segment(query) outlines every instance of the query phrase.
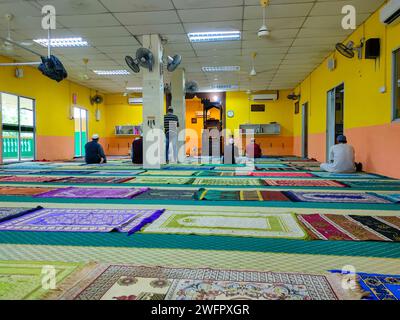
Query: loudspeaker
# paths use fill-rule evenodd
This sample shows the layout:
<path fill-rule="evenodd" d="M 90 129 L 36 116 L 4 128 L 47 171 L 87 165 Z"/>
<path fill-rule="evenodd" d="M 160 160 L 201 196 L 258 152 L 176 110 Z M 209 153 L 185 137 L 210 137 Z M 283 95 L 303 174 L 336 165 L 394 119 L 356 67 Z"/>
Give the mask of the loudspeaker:
<path fill-rule="evenodd" d="M 371 38 L 366 41 L 365 50 L 365 58 L 368 59 L 376 59 L 380 57 L 380 53 L 381 49 L 380 40 L 379 38 Z"/>

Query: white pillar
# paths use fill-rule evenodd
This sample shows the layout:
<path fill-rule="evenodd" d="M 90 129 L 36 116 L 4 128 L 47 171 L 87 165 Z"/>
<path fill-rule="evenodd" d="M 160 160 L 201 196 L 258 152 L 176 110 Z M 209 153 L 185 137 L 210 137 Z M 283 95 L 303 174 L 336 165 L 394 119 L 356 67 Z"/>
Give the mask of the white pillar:
<path fill-rule="evenodd" d="M 145 68 L 142 68 L 143 72 L 143 150 L 144 154 L 143 161 L 143 166 L 145 169 L 158 168 L 165 160 L 165 150 L 163 122 L 163 118 L 165 113 L 164 106 L 164 85 L 162 64 L 163 50 L 162 44 L 159 35 L 143 35 L 143 47 L 151 50 L 154 56 L 155 61 L 152 72 Z"/>
<path fill-rule="evenodd" d="M 185 82 L 185 69 L 179 68 L 172 73 L 171 86 L 171 90 L 172 100 L 171 105 L 174 110 L 174 114 L 178 117 L 180 125 L 178 129 L 178 161 L 183 162 L 186 157 L 186 136 L 185 132 L 186 126 L 186 115 Z"/>

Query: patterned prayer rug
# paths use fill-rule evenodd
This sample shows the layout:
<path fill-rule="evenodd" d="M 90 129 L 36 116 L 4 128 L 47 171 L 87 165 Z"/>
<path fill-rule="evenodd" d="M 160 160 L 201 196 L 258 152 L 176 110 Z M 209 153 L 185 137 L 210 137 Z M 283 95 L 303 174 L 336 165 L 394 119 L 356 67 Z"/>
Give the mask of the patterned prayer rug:
<path fill-rule="evenodd" d="M 359 287 L 363 291 L 365 300 L 393 300 L 397 301 L 400 300 L 400 275 L 369 274 L 367 273 L 356 273 L 356 277 Z M 330 272 L 337 274 L 341 274 L 343 272 L 338 270 L 334 270 Z M 343 277 L 347 277 L 343 273 L 340 281 L 343 281 Z M 351 274 L 346 274 L 351 276 Z"/>
<path fill-rule="evenodd" d="M 384 181 L 374 180 L 366 180 L 362 181 L 352 181 L 346 182 L 346 184 L 353 188 L 364 189 L 372 190 L 378 188 L 388 189 L 395 190 L 400 190 L 400 181 L 398 180 L 388 180 Z"/>
<path fill-rule="evenodd" d="M 240 191 L 220 190 L 207 190 L 203 188 L 202 188 L 197 191 L 195 196 L 197 200 L 216 201 L 240 201 Z"/>
<path fill-rule="evenodd" d="M 21 208 L 4 207 L 0 208 L 0 223 L 5 221 L 13 219 L 24 215 L 28 213 L 32 212 L 41 208 L 42 207 L 32 208 Z"/>
<path fill-rule="evenodd" d="M 7 231 L 56 232 L 101 232 L 106 233 L 114 231 L 131 234 L 138 231 L 146 225 L 159 218 L 165 210 L 141 209 L 51 209 L 47 208 L 38 210 L 15 219 L 0 223 L 0 231 Z"/>
<path fill-rule="evenodd" d="M 364 193 L 345 193 L 323 192 L 293 192 L 289 191 L 284 193 L 293 201 L 298 202 L 310 202 L 333 203 L 356 203 L 379 204 L 391 204 L 392 201 L 376 196 L 372 194 Z"/>
<path fill-rule="evenodd" d="M 214 179 L 210 178 L 211 179 L 203 178 L 196 178 L 193 183 L 193 185 L 212 185 L 233 186 L 257 186 L 264 185 L 263 181 L 260 179 L 253 179 L 231 178 L 233 179 L 225 178 L 216 178 Z"/>
<path fill-rule="evenodd" d="M 216 167 L 213 166 L 167 166 L 162 168 L 165 170 L 167 170 L 178 171 L 176 170 L 182 171 L 197 171 L 212 170 Z"/>
<path fill-rule="evenodd" d="M 0 182 L 16 182 L 35 183 L 54 182 L 55 182 L 61 179 L 56 178 L 37 176 L 10 176 L 8 177 L 0 178 Z"/>
<path fill-rule="evenodd" d="M 181 171 L 167 170 L 169 171 L 161 170 L 150 170 L 140 174 L 142 175 L 140 176 L 154 176 L 152 175 L 159 176 L 190 176 L 194 175 L 197 171 Z"/>
<path fill-rule="evenodd" d="M 314 175 L 322 178 L 331 179 L 377 179 L 382 178 L 376 175 L 363 173 L 351 173 L 341 174 L 337 173 L 321 172 L 315 172 Z"/>
<path fill-rule="evenodd" d="M 197 200 L 220 201 L 281 201 L 291 201 L 283 192 L 271 191 L 266 191 L 252 190 L 248 191 L 246 190 L 242 191 L 220 190 L 210 190 L 202 188 L 197 191 L 195 196 Z"/>
<path fill-rule="evenodd" d="M 189 212 L 185 213 L 177 213 L 173 211 L 168 211 L 159 219 L 144 229 L 142 233 L 190 234 L 205 235 L 235 236 L 269 238 L 305 239 L 307 236 L 296 220 L 295 215 L 282 213 L 277 214 L 263 213 L 235 213 L 233 208 L 232 213 L 222 212 L 208 210 L 204 212 L 194 214 Z"/>
<path fill-rule="evenodd" d="M 66 177 L 68 178 L 63 178 L 57 181 L 59 183 L 80 184 L 102 184 L 100 183 L 109 184 L 109 183 L 116 184 L 123 183 L 132 179 L 132 177 L 125 178 L 105 177 Z"/>
<path fill-rule="evenodd" d="M 127 170 L 125 171 L 96 171 L 95 174 L 97 176 L 134 176 L 144 172 L 144 170 Z"/>
<path fill-rule="evenodd" d="M 381 198 L 386 199 L 392 202 L 396 203 L 400 203 L 400 194 L 383 194 L 373 193 L 369 193 L 371 194 Z"/>
<path fill-rule="evenodd" d="M 261 177 L 281 177 L 300 178 L 310 178 L 314 177 L 314 175 L 310 173 L 290 172 L 251 172 L 250 176 Z"/>
<path fill-rule="evenodd" d="M 39 175 L 60 175 L 64 176 L 77 175 L 86 175 L 91 174 L 97 172 L 95 171 L 81 171 L 75 170 L 77 171 L 72 170 L 68 171 L 56 170 L 52 170 L 54 171 L 43 171 L 36 173 Z"/>
<path fill-rule="evenodd" d="M 194 175 L 201 177 L 208 177 L 221 176 L 226 174 L 225 172 L 211 171 L 201 171 Z M 229 173 L 227 174 L 231 174 L 232 177 L 234 173 Z"/>
<path fill-rule="evenodd" d="M 126 183 L 139 184 L 144 184 L 148 185 L 149 184 L 153 184 L 157 185 L 161 184 L 170 185 L 168 184 L 179 185 L 186 185 L 190 184 L 195 180 L 192 178 L 177 178 L 172 176 L 170 177 L 149 177 L 139 176 L 135 178 L 126 182 Z"/>
<path fill-rule="evenodd" d="M 258 161 L 255 162 L 257 167 L 262 168 L 270 169 L 272 168 L 276 169 L 277 168 L 287 168 L 288 166 L 284 164 L 266 164 L 258 163 Z"/>
<path fill-rule="evenodd" d="M 277 180 L 270 180 L 266 179 L 264 183 L 271 186 L 290 187 L 338 187 L 342 188 L 346 187 L 346 185 L 337 181 L 331 180 Z"/>
<path fill-rule="evenodd" d="M 83 188 L 70 187 L 66 188 L 62 188 L 53 190 L 42 194 L 36 195 L 37 198 L 85 198 L 108 199 L 130 199 L 148 190 L 148 188 Z"/>
<path fill-rule="evenodd" d="M 400 242 L 400 216 L 394 216 L 388 217 L 376 216 L 334 215 L 313 214 L 311 215 L 297 215 L 299 220 L 307 229 L 309 234 L 313 239 L 324 240 L 337 240 L 370 241 L 391 241 Z"/>
<path fill-rule="evenodd" d="M 0 261 L 0 300 L 39 300 L 55 290 L 46 290 L 43 287 L 43 270 L 55 270 L 56 282 L 57 290 L 65 279 L 75 271 L 78 271 L 82 266 L 82 264 L 76 263 L 54 262 L 21 261 L 20 261 Z"/>
<path fill-rule="evenodd" d="M 323 172 L 323 170 L 321 168 L 317 167 L 293 167 L 294 169 L 302 171 L 312 171 L 313 173 L 318 172 Z"/>
<path fill-rule="evenodd" d="M 0 187 L 0 195 L 22 196 L 33 196 L 37 195 L 54 190 L 54 188 L 50 188 L 32 187 L 15 187 L 3 186 L 5 187 Z"/>
<path fill-rule="evenodd" d="M 246 271 L 203 269 L 171 268 L 163 267 L 147 267 L 123 265 L 107 265 L 99 268 L 61 298 L 67 300 L 198 300 L 339 300 L 341 296 L 340 292 L 334 292 L 327 277 L 323 275 Z"/>
<path fill-rule="evenodd" d="M 286 202 L 291 201 L 285 194 L 284 192 L 274 191 L 257 191 L 261 196 L 264 201 L 271 201 Z"/>
<path fill-rule="evenodd" d="M 287 172 L 300 171 L 303 169 L 294 168 L 296 167 L 279 168 L 266 168 L 257 166 L 254 168 L 258 171 L 274 171 L 272 172 L 280 171 Z"/>
<path fill-rule="evenodd" d="M 164 190 L 150 189 L 150 190 L 146 192 L 141 194 L 134 198 L 136 200 L 150 200 L 154 201 L 161 200 L 183 200 L 187 201 L 194 200 L 194 191 L 184 190 Z"/>

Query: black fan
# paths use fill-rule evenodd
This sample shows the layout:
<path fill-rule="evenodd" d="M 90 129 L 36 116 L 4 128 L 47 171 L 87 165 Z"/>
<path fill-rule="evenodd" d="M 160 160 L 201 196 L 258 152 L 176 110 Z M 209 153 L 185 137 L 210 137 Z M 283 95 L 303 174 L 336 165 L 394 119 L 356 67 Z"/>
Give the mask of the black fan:
<path fill-rule="evenodd" d="M 174 57 L 168 56 L 167 70 L 170 72 L 174 72 L 181 63 L 182 61 L 182 57 L 179 55 L 175 55 Z"/>
<path fill-rule="evenodd" d="M 288 95 L 287 98 L 290 100 L 296 101 L 300 99 L 301 96 L 299 95 L 301 94 L 297 95 L 293 93 L 293 94 Z"/>
<path fill-rule="evenodd" d="M 95 96 L 91 97 L 90 101 L 92 105 L 96 104 L 97 105 L 102 104 L 104 99 L 103 98 L 103 97 L 97 94 Z"/>
<path fill-rule="evenodd" d="M 198 92 L 199 89 L 198 84 L 196 81 L 188 81 L 187 83 L 186 81 L 185 88 L 185 92 L 191 94 L 189 93 L 194 93 Z"/>
<path fill-rule="evenodd" d="M 44 75 L 55 81 L 60 82 L 66 78 L 67 78 L 68 74 L 60 60 L 56 57 L 52 55 L 49 57 L 41 57 L 42 62 L 39 66 L 38 68 L 42 73 Z"/>
<path fill-rule="evenodd" d="M 346 45 L 342 43 L 337 43 L 336 45 L 336 49 L 339 53 L 348 58 L 354 58 L 354 43 L 352 42 L 350 42 Z"/>
<path fill-rule="evenodd" d="M 153 53 L 148 49 L 144 48 L 139 48 L 136 53 L 136 58 L 140 66 L 145 68 L 152 72 L 153 70 L 154 63 L 155 61 Z"/>
<path fill-rule="evenodd" d="M 132 70 L 135 73 L 139 73 L 140 71 L 139 62 L 131 57 L 132 56 L 127 56 L 126 55 L 125 60 L 127 64 Z"/>

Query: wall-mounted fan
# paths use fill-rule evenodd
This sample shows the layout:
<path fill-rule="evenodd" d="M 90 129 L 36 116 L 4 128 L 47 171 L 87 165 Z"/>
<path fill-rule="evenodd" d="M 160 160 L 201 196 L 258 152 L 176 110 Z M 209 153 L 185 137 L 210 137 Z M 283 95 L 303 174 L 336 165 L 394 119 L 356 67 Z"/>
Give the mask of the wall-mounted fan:
<path fill-rule="evenodd" d="M 127 64 L 132 70 L 135 74 L 140 72 L 140 67 L 142 67 L 148 69 L 152 73 L 155 60 L 154 62 L 154 56 L 152 52 L 149 49 L 145 48 L 139 48 L 136 52 L 136 57 L 134 58 L 130 56 L 125 56 L 125 60 Z"/>
<path fill-rule="evenodd" d="M 167 58 L 167 70 L 170 72 L 174 72 L 178 67 L 181 63 L 182 61 L 182 57 L 179 55 L 174 55 L 173 57 L 169 56 Z"/>
<path fill-rule="evenodd" d="M 294 93 L 291 94 L 286 97 L 290 100 L 297 101 L 301 98 L 301 96 L 299 93 L 298 95 Z"/>
<path fill-rule="evenodd" d="M 198 92 L 199 88 L 199 86 L 197 82 L 195 81 L 187 81 L 185 84 L 185 92 L 190 94 L 194 94 L 194 93 Z"/>
<path fill-rule="evenodd" d="M 360 45 L 356 47 L 354 42 L 352 41 L 350 41 L 346 44 L 341 43 L 337 43 L 335 47 L 336 49 L 339 53 L 347 58 L 351 59 L 354 58 L 356 50 L 358 53 L 358 58 L 361 59 L 362 59 L 362 50 L 364 46 L 364 42 L 362 39 L 360 42 Z"/>
<path fill-rule="evenodd" d="M 102 96 L 96 93 L 96 95 L 90 98 L 90 101 L 91 105 L 95 105 L 95 104 L 97 105 L 102 104 L 104 100 Z"/>

